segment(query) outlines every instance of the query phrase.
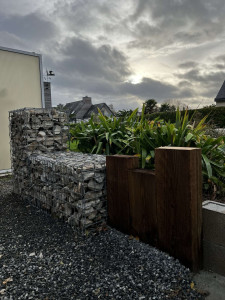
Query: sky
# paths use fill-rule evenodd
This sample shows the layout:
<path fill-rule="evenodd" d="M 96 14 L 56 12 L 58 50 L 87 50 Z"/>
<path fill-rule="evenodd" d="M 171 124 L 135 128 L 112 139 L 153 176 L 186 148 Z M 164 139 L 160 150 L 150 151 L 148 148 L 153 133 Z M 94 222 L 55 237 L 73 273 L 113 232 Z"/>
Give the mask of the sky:
<path fill-rule="evenodd" d="M 111 1 L 105 0 L 38 0 L 0 0 L 0 46 L 39 53 L 42 54 L 44 74 L 47 70 L 53 70 L 56 76 L 52 78 L 52 95 L 53 105 L 81 100 L 83 96 L 91 96 L 94 104 L 104 102 L 112 104 L 116 110 L 141 108 L 143 102 L 148 99 L 155 99 L 159 104 L 164 102 L 181 103 L 193 108 L 214 104 L 214 100 L 225 78 L 225 0 L 219 0 L 115 0 Z"/>

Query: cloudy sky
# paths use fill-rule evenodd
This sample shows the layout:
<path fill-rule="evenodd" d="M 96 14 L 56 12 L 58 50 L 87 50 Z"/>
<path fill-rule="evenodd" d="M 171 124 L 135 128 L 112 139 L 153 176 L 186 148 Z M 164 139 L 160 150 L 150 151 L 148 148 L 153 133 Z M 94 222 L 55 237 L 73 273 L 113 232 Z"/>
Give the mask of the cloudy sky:
<path fill-rule="evenodd" d="M 56 75 L 52 80 L 52 96 L 54 105 L 80 100 L 85 95 L 91 96 L 94 103 L 106 102 L 108 104 L 113 104 L 116 109 L 127 109 L 139 107 L 147 99 L 154 98 L 160 103 L 170 100 L 179 101 L 194 108 L 201 106 L 213 104 L 214 99 L 225 78 L 225 0 L 114 0 L 47 0 L 0 0 L 0 46 L 41 53 L 43 57 L 44 69 L 52 69 Z"/>

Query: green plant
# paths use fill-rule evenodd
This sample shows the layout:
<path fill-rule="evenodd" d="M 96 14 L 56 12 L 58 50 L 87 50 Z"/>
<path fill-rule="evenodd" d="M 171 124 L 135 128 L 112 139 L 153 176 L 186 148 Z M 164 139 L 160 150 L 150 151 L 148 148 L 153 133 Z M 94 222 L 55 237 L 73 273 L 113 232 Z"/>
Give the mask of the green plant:
<path fill-rule="evenodd" d="M 190 119 L 187 111 L 181 112 L 177 108 L 175 122 L 165 121 L 158 118 L 150 121 L 145 117 L 145 106 L 143 106 L 141 118 L 137 116 L 137 108 L 129 117 L 128 115 L 121 118 L 106 118 L 100 111 L 98 116 L 94 121 L 93 117 L 86 123 L 82 122 L 78 124 L 72 125 L 70 132 L 72 136 L 72 141 L 76 143 L 76 151 L 103 154 L 123 154 L 138 155 L 140 158 L 140 164 L 142 168 L 154 168 L 154 152 L 155 148 L 163 146 L 192 147 L 197 147 L 202 149 L 202 161 L 204 184 L 205 188 L 215 186 L 220 187 L 221 191 L 225 185 L 224 181 L 225 175 L 225 137 L 221 137 L 216 139 L 211 137 L 206 134 L 207 124 L 206 126 L 207 115 L 196 123 L 194 120 L 194 114 Z"/>
<path fill-rule="evenodd" d="M 225 107 L 220 107 L 210 106 L 208 107 L 204 107 L 199 109 L 193 110 L 192 109 L 188 110 L 189 117 L 193 116 L 193 120 L 198 121 L 202 119 L 203 117 L 207 115 L 207 120 L 206 118 L 207 123 L 209 122 L 216 127 L 220 128 L 224 128 L 225 126 Z M 176 119 L 176 112 L 171 112 L 168 111 L 164 112 L 155 112 L 145 116 L 149 120 L 153 120 L 157 118 L 163 119 L 164 120 L 168 122 L 169 121 L 173 123 Z M 183 116 L 186 110 L 180 112 Z"/>
<path fill-rule="evenodd" d="M 79 152 L 79 145 L 80 141 L 78 140 L 72 139 L 74 140 L 68 141 L 68 147 L 70 151 Z"/>
<path fill-rule="evenodd" d="M 150 114 L 156 112 L 158 109 L 157 105 L 157 101 L 153 99 L 148 99 L 150 100 L 146 100 L 144 105 L 145 107 L 145 114 Z"/>
<path fill-rule="evenodd" d="M 71 126 L 70 132 L 72 137 L 71 141 L 79 140 L 78 149 L 82 152 L 94 153 L 107 155 L 112 154 L 119 154 L 117 153 L 129 154 L 131 153 L 130 146 L 128 142 L 130 138 L 129 133 L 126 128 L 128 125 L 132 127 L 136 121 L 137 109 L 131 114 L 132 115 L 119 118 L 114 117 L 112 118 L 105 117 L 100 111 L 96 122 L 93 118 L 93 115 L 87 123 L 82 122 Z"/>
<path fill-rule="evenodd" d="M 203 136 L 196 144 L 196 146 L 202 149 L 202 164 L 203 168 L 202 169 L 204 181 L 204 186 L 205 190 L 212 189 L 216 192 L 218 186 L 223 192 L 225 188 L 225 137 L 213 138 L 207 136 Z"/>

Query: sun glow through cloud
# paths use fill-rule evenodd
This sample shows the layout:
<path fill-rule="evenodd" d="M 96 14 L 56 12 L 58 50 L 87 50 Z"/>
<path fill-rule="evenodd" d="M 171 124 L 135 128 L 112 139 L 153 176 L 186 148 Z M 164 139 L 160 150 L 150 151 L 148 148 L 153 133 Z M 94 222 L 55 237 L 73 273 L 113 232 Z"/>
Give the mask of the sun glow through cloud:
<path fill-rule="evenodd" d="M 137 84 L 141 82 L 142 82 L 142 80 L 143 76 L 139 74 L 135 74 L 131 76 L 130 75 L 129 82 L 133 84 Z"/>

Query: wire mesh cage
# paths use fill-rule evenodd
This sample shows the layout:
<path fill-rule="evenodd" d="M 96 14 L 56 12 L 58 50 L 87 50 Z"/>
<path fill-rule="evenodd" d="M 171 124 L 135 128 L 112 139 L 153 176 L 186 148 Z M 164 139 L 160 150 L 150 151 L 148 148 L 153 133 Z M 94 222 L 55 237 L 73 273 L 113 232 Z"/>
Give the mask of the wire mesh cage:
<path fill-rule="evenodd" d="M 100 155 L 83 154 L 65 151 L 67 145 L 68 135 L 67 118 L 65 113 L 58 112 L 52 109 L 47 110 L 43 109 L 26 109 L 28 108 L 9 112 L 10 126 L 11 148 L 11 155 L 13 174 L 14 192 L 29 200 L 33 204 L 67 222 L 77 231 L 84 232 L 105 224 L 107 216 L 106 201 L 106 182 L 105 157 Z"/>
<path fill-rule="evenodd" d="M 34 204 L 49 212 L 57 217 L 66 221 L 75 229 L 82 232 L 93 229 L 104 224 L 106 221 L 106 185 L 105 162 L 105 157 L 101 156 L 66 152 L 60 152 L 58 153 L 37 155 L 33 155 L 28 159 L 32 160 L 30 174 L 30 187 L 27 191 L 28 196 L 31 197 Z"/>

